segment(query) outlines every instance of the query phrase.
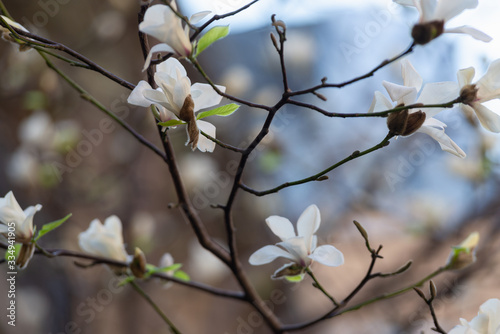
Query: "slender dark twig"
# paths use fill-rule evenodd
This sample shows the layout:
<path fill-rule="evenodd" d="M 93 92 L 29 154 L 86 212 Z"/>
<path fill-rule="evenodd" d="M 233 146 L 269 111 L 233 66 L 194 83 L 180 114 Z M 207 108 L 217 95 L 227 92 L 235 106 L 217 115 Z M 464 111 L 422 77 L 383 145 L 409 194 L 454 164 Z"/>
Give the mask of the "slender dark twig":
<path fill-rule="evenodd" d="M 307 94 L 315 91 L 322 88 L 341 88 L 343 87 L 373 76 L 378 70 L 393 62 L 394 62 L 408 54 L 412 52 L 416 44 L 413 42 L 406 50 L 392 58 L 384 60 L 377 66 L 367 73 L 347 81 L 340 83 L 331 83 L 323 82 L 316 86 L 303 90 L 291 92 L 287 96 L 294 96 Z"/>
<path fill-rule="evenodd" d="M 262 191 L 258 191 L 253 189 L 242 183 L 239 184 L 240 188 L 241 188 L 245 191 L 258 196 L 264 196 L 270 194 L 275 193 L 285 188 L 302 184 L 314 181 L 320 181 L 323 176 L 329 172 L 346 163 L 350 161 L 382 148 L 386 146 L 390 143 L 390 139 L 395 135 L 389 133 L 380 143 L 364 151 L 356 151 L 344 159 L 320 172 L 309 177 L 294 181 L 284 183 L 276 187 L 266 190 Z"/>

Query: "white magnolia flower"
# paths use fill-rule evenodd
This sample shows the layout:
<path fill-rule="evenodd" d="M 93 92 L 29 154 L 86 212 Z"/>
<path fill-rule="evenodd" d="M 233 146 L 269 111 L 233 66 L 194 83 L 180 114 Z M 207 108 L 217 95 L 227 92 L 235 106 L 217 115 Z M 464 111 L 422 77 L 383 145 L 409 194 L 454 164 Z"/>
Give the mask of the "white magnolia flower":
<path fill-rule="evenodd" d="M 500 334 L 500 300 L 495 298 L 496 299 L 490 299 L 481 305 L 479 310 L 478 315 L 469 322 L 461 317 L 460 321 L 461 324 L 456 326 L 448 334 Z"/>
<path fill-rule="evenodd" d="M 458 78 L 458 82 L 461 90 L 460 93 L 462 98 L 464 98 L 464 103 L 461 104 L 461 108 L 466 112 L 475 113 L 483 127 L 490 131 L 497 133 L 500 132 L 500 115 L 494 112 L 481 103 L 500 98 L 500 58 L 491 63 L 483 77 L 481 78 L 473 85 L 472 82 L 475 72 L 474 68 L 472 67 L 460 70 L 457 74 Z"/>
<path fill-rule="evenodd" d="M 439 104 L 451 101 L 458 97 L 458 89 L 456 83 L 452 82 L 443 82 L 426 84 L 421 91 L 423 80 L 415 69 L 408 60 L 401 61 L 403 81 L 404 85 L 400 85 L 384 81 L 383 84 L 392 100 L 398 106 L 418 103 L 427 104 Z M 445 134 L 446 124 L 432 117 L 444 108 L 425 108 L 420 111 L 425 112 L 426 118 L 422 125 L 415 131 L 418 132 L 426 133 L 438 142 L 442 150 L 446 151 L 462 158 L 466 156 L 463 150 Z M 380 92 L 375 92 L 374 99 L 370 107 L 369 112 L 376 112 L 394 108 L 391 102 Z M 408 114 L 419 112 L 415 109 L 411 109 Z M 405 134 L 410 135 L 411 133 Z"/>
<path fill-rule="evenodd" d="M 461 33 L 470 35 L 474 38 L 488 43 L 492 38 L 486 34 L 476 29 L 469 26 L 462 26 L 454 28 L 445 28 L 444 25 L 450 20 L 461 13 L 466 9 L 471 9 L 476 8 L 478 4 L 478 0 L 392 0 L 395 2 L 403 5 L 416 7 L 420 15 L 419 23 L 415 25 L 412 31 L 412 36 L 417 44 L 425 44 L 443 33 Z"/>
<path fill-rule="evenodd" d="M 171 52 L 181 57 L 186 57 L 190 56 L 193 48 L 189 36 L 189 26 L 183 27 L 182 19 L 168 6 L 159 4 L 149 7 L 146 11 L 144 19 L 139 25 L 139 30 L 144 33 L 153 36 L 163 43 L 153 46 L 148 55 L 145 63 L 144 70 L 149 66 L 153 53 L 158 52 Z M 198 22 L 211 12 L 201 12 L 191 16 L 190 23 L 194 24 Z M 172 0 L 170 3 L 173 9 L 177 12 L 177 6 L 175 0 Z"/>
<path fill-rule="evenodd" d="M 103 225 L 99 219 L 94 219 L 90 224 L 89 228 L 85 231 L 80 233 L 78 237 L 80 248 L 87 253 L 102 257 L 110 258 L 114 260 L 126 262 L 129 258 L 124 246 L 122 234 L 122 224 L 120 220 L 117 216 L 113 215 L 106 219 L 104 225 Z"/>
<path fill-rule="evenodd" d="M 157 66 L 157 70 L 154 77 L 155 81 L 158 87 L 155 91 L 146 81 L 141 81 L 131 93 L 128 99 L 128 103 L 140 106 L 147 107 L 153 104 L 163 109 L 160 118 L 168 119 L 168 113 L 174 115 L 187 123 L 188 142 L 194 150 L 197 147 L 201 152 L 212 152 L 215 147 L 215 143 L 203 136 L 199 136 L 200 130 L 214 138 L 216 130 L 214 125 L 205 121 L 195 119 L 195 113 L 202 109 L 214 106 L 220 103 L 222 97 L 208 84 L 196 83 L 192 85 L 184 67 L 177 59 L 171 57 Z M 193 104 L 190 108 L 186 108 L 185 103 L 190 102 Z M 225 87 L 221 86 L 217 86 L 221 91 L 225 92 Z"/>
<path fill-rule="evenodd" d="M 36 212 L 41 210 L 42 205 L 38 204 L 34 206 L 30 206 L 23 211 L 15 198 L 12 191 L 10 191 L 2 198 L 0 198 L 0 233 L 4 234 L 8 233 L 10 224 L 14 222 L 16 241 L 25 244 L 30 243 L 33 235 L 33 218 Z"/>
<path fill-rule="evenodd" d="M 268 245 L 263 247 L 252 254 L 249 259 L 249 263 L 253 265 L 261 265 L 269 263 L 279 257 L 283 257 L 293 261 L 278 269 L 271 278 L 282 278 L 288 276 L 304 275 L 304 271 L 315 261 L 325 265 L 334 267 L 344 264 L 343 254 L 332 245 L 324 245 L 317 247 L 317 236 L 314 234 L 318 229 L 320 225 L 320 212 L 316 205 L 312 205 L 305 209 L 299 218 L 297 224 L 297 234 L 292 224 L 288 219 L 278 216 L 271 216 L 266 219 L 266 223 L 274 234 L 283 240 L 275 245 Z"/>

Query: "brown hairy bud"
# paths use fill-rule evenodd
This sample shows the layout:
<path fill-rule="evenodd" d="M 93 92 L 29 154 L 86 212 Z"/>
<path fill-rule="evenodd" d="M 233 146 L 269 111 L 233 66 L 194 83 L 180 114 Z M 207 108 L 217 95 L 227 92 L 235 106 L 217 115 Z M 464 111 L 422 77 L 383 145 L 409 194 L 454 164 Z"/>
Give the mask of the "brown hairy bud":
<path fill-rule="evenodd" d="M 146 272 L 147 272 L 146 267 L 146 259 L 144 253 L 137 247 L 136 246 L 134 257 L 131 263 L 130 264 L 130 268 L 134 276 L 138 278 L 143 278 Z"/>
<path fill-rule="evenodd" d="M 460 92 L 460 101 L 464 104 L 471 105 L 471 103 L 475 101 L 477 97 L 478 88 L 476 88 L 476 85 L 472 84 L 463 87 Z"/>
<path fill-rule="evenodd" d="M 185 99 L 182 107 L 179 114 L 179 119 L 186 122 L 187 124 L 188 143 L 186 143 L 191 145 L 192 150 L 196 149 L 199 138 L 199 128 L 197 127 L 196 120 L 194 113 L 194 102 L 190 94 L 185 98 Z"/>
<path fill-rule="evenodd" d="M 401 111 L 392 113 L 388 116 L 387 121 L 387 125 L 391 133 L 395 135 L 407 136 L 412 134 L 420 128 L 424 122 L 426 118 L 426 114 L 421 111 L 411 113 L 406 109 Z"/>
<path fill-rule="evenodd" d="M 416 24 L 413 28 L 411 34 L 414 41 L 417 44 L 423 45 L 428 43 L 442 34 L 444 30 L 444 21 L 442 20 L 440 21 L 433 21 L 422 23 Z"/>
<path fill-rule="evenodd" d="M 18 256 L 16 260 L 16 264 L 20 269 L 24 269 L 33 255 L 34 253 L 35 248 L 35 244 L 33 243 L 23 243 L 21 247 Z"/>

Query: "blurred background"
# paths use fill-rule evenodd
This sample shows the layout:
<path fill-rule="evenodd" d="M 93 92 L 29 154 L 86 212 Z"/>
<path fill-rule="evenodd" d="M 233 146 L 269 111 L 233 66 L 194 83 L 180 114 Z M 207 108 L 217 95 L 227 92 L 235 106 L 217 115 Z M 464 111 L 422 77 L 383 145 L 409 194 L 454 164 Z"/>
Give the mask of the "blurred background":
<path fill-rule="evenodd" d="M 464 160 L 440 150 L 437 143 L 423 133 L 391 140 L 390 146 L 334 170 L 326 181 L 297 186 L 260 198 L 240 192 L 234 212 L 241 260 L 262 298 L 270 300 L 283 323 L 303 322 L 329 310 L 330 302 L 307 281 L 297 285 L 268 279 L 281 263 L 252 268 L 246 259 L 257 249 L 277 241 L 264 222 L 269 215 L 287 216 L 294 224 L 302 211 L 315 202 L 323 214 L 318 244 L 333 244 L 345 254 L 345 264 L 337 269 L 313 265 L 317 277 L 338 300 L 344 298 L 360 282 L 371 259 L 352 221 L 357 219 L 367 230 L 373 247 L 384 245 L 375 271 L 392 272 L 412 258 L 413 268 L 401 276 L 371 281 L 355 299 L 353 304 L 418 280 L 445 263 L 452 246 L 458 244 L 473 230 L 481 233 L 477 262 L 465 270 L 443 274 L 435 280 L 440 295 L 434 304 L 443 328 L 451 329 L 461 317 L 471 320 L 484 300 L 500 296 L 499 244 L 500 212 L 499 180 L 500 136 L 484 131 L 475 119 L 453 108 L 437 116 L 448 125 L 446 133 L 468 154 Z M 166 165 L 118 126 L 108 127 L 107 116 L 85 101 L 50 69 L 35 51 L 21 52 L 12 43 L 0 42 L 0 197 L 12 190 L 23 208 L 40 203 L 44 207 L 33 220 L 38 227 L 72 213 L 70 221 L 43 239 L 41 246 L 79 251 L 77 237 L 95 217 L 103 220 L 114 213 L 122 219 L 128 252 L 139 246 L 154 265 L 168 251 L 193 280 L 228 289 L 239 288 L 227 269 L 200 246 L 179 211 L 168 207 L 177 201 Z M 315 1 L 315 5 L 298 1 L 261 1 L 246 12 L 216 24 L 230 24 L 231 34 L 205 51 L 200 60 L 210 77 L 234 96 L 269 105 L 277 103 L 283 91 L 278 56 L 269 39 L 271 13 L 287 24 L 286 63 L 292 91 L 317 85 L 325 75 L 329 82 L 341 82 L 365 73 L 385 59 L 404 51 L 410 44 L 409 30 L 418 17 L 416 10 L 395 5 L 390 1 Z M 116 277 L 104 266 L 79 269 L 70 258 L 33 257 L 28 267 L 17 275 L 17 328 L 0 321 L 0 333 L 169 333 L 168 329 L 154 311 L 130 287 L 116 288 Z M 330 119 L 310 110 L 286 106 L 279 111 L 268 137 L 251 157 L 243 181 L 253 189 L 262 190 L 317 173 L 357 150 L 364 150 L 380 142 L 386 134 L 385 119 Z M 5 5 L 16 20 L 32 32 L 66 45 L 133 84 L 145 78 L 137 31 L 139 3 L 135 0 L 78 1 L 56 0 L 43 2 L 4 0 Z M 476 10 L 467 11 L 449 23 L 450 27 L 469 24 L 497 39 L 487 45 L 468 36 L 445 35 L 407 56 L 425 82 L 455 81 L 457 69 L 474 66 L 477 80 L 500 54 L 497 1 L 483 0 Z M 183 333 L 269 333 L 249 306 L 178 286 L 164 287 L 162 282 L 150 281 L 141 284 Z M 221 212 L 209 206 L 226 201 L 238 154 L 217 147 L 212 155 L 187 148 L 184 128 L 170 132 L 184 181 L 192 200 L 211 233 L 225 245 Z M 299 333 L 430 333 L 433 326 L 427 307 L 415 293 L 409 293 L 313 326 Z M 146 109 L 126 104 L 129 91 L 100 75 L 53 60 L 65 73 L 156 145 L 161 146 L 152 117 Z M 345 88 L 320 90 L 329 101 L 325 102 L 312 95 L 300 99 L 333 112 L 367 112 L 375 90 L 383 91 L 382 80 L 403 84 L 399 62 L 378 71 L 375 76 Z M 217 126 L 217 139 L 244 148 L 261 128 L 267 113 L 243 106 L 231 117 L 208 119 Z M 221 15 L 245 4 L 244 0 L 179 1 L 179 7 L 187 16 L 205 9 Z M 204 82 L 189 63 L 184 63 L 193 82 Z M 6 291 L 6 280 L 0 280 L 0 291 Z M 5 310 L 7 298 L 1 298 L 0 307 Z M 495 103 L 490 107 L 499 112 L 500 106 Z"/>

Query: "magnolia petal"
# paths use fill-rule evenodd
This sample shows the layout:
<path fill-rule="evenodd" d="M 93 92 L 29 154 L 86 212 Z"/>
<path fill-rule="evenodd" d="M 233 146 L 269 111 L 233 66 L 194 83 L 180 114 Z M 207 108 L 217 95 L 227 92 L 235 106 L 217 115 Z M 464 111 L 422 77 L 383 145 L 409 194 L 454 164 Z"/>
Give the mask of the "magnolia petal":
<path fill-rule="evenodd" d="M 215 148 L 216 144 L 216 143 L 202 135 L 200 135 L 198 140 L 197 147 L 201 152 L 213 152 Z M 200 120 L 197 120 L 197 125 L 200 130 L 214 138 L 216 137 L 216 127 L 212 124 L 208 122 Z"/>
<path fill-rule="evenodd" d="M 380 92 L 379 91 L 375 91 L 373 100 L 368 111 L 368 113 L 385 111 L 386 110 L 392 109 L 393 107 L 392 103 Z"/>
<path fill-rule="evenodd" d="M 406 104 L 410 104 L 414 102 L 417 96 L 417 90 L 413 87 L 408 87 L 400 85 L 385 81 L 383 81 L 382 84 L 386 89 L 392 101 L 396 102 L 398 104 L 402 103 Z"/>
<path fill-rule="evenodd" d="M 414 1 L 412 0 L 394 0 L 392 1 L 401 5 L 408 6 L 410 6 L 415 7 Z"/>
<path fill-rule="evenodd" d="M 452 140 L 445 133 L 445 129 L 446 125 L 436 119 L 432 118 L 428 118 L 424 123 L 417 131 L 418 132 L 425 133 L 430 136 L 439 143 L 441 149 L 464 159 L 466 156 L 465 152 Z"/>
<path fill-rule="evenodd" d="M 142 80 L 141 80 L 134 89 L 133 89 L 128 98 L 127 101 L 130 104 L 144 107 L 148 107 L 151 105 L 151 101 L 145 98 L 144 93 L 145 91 L 149 90 L 153 90 L 151 86 L 146 81 Z"/>
<path fill-rule="evenodd" d="M 435 19 L 435 12 L 437 4 L 437 0 L 421 0 L 420 3 L 420 9 L 421 17 L 420 21 L 423 22 L 427 22 Z M 416 5 L 419 1 L 415 1 Z M 417 9 L 419 8 L 417 5 Z"/>
<path fill-rule="evenodd" d="M 456 82 L 439 82 L 435 83 L 426 84 L 422 90 L 416 102 L 426 104 L 440 104 L 444 103 L 449 102 L 459 97 L 459 88 Z M 429 118 L 434 116 L 444 108 L 425 108 L 425 112 L 427 117 Z"/>
<path fill-rule="evenodd" d="M 16 226 L 25 220 L 25 215 L 14 196 L 12 191 L 9 191 L 4 198 L 0 198 L 0 222 L 6 225 L 12 222 L 15 222 Z"/>
<path fill-rule="evenodd" d="M 114 236 L 119 242 L 119 243 L 123 244 L 122 228 L 122 224 L 120 219 L 115 215 L 112 215 L 106 219 L 104 224 L 104 228 Z"/>
<path fill-rule="evenodd" d="M 284 250 L 274 245 L 267 245 L 254 252 L 249 259 L 249 263 L 252 265 L 261 265 L 269 263 L 275 260 L 276 258 L 281 257 L 287 258 L 292 260 L 296 260 L 291 254 Z"/>
<path fill-rule="evenodd" d="M 344 257 L 342 253 L 338 249 L 331 245 L 322 245 L 314 250 L 312 254 L 309 257 L 313 260 L 318 262 L 324 265 L 334 267 L 342 265 L 344 262 Z"/>
<path fill-rule="evenodd" d="M 401 64 L 402 74 L 404 86 L 409 87 L 411 87 L 415 88 L 418 92 L 421 89 L 423 81 L 422 77 L 419 74 L 415 69 L 411 63 L 406 59 L 405 59 L 401 61 Z"/>
<path fill-rule="evenodd" d="M 298 264 L 304 267 L 308 267 L 311 261 L 308 257 L 310 252 L 306 245 L 304 237 L 294 237 L 287 240 L 276 244 L 285 249 L 291 255 L 293 260 Z"/>
<path fill-rule="evenodd" d="M 286 218 L 274 215 L 269 217 L 265 220 L 268 226 L 275 235 L 279 237 L 282 241 L 286 241 L 286 240 L 291 238 L 296 237 L 296 232 L 295 234 L 294 228 L 291 222 Z"/>
<path fill-rule="evenodd" d="M 481 31 L 469 26 L 462 26 L 458 27 L 449 29 L 445 29 L 444 33 L 460 33 L 469 35 L 475 39 L 485 42 L 490 42 L 492 39 L 492 37 L 488 35 Z"/>
<path fill-rule="evenodd" d="M 210 11 L 204 11 L 193 14 L 190 18 L 189 21 L 191 24 L 196 24 L 202 20 L 212 12 Z"/>
<path fill-rule="evenodd" d="M 12 27 L 19 29 L 26 32 L 29 32 L 25 27 L 18 23 L 5 16 L 1 15 L 0 15 L 7 23 L 8 24 Z"/>
<path fill-rule="evenodd" d="M 143 95 L 146 100 L 151 104 L 152 103 L 156 103 L 161 105 L 164 106 L 169 109 L 173 109 L 173 108 L 169 103 L 165 95 L 162 91 L 151 89 L 152 90 L 147 90 L 143 92 Z"/>
<path fill-rule="evenodd" d="M 453 0 L 449 1 L 443 0 L 439 0 L 441 1 L 437 1 L 437 5 L 433 15 L 433 19 L 437 20 L 441 20 L 448 21 L 454 17 L 458 15 L 466 9 L 471 9 L 476 8 L 478 4 L 478 0 Z"/>
<path fill-rule="evenodd" d="M 478 91 L 477 96 L 479 101 L 483 102 L 500 97 L 500 58 L 490 64 L 486 72 L 483 76 L 476 84 Z"/>
<path fill-rule="evenodd" d="M 25 218 L 23 222 L 16 227 L 16 235 L 22 238 L 31 238 L 33 231 L 33 220 L 35 213 L 41 210 L 42 209 L 42 205 L 38 204 L 35 206 L 31 206 L 24 210 L 24 214 L 26 218 Z"/>
<path fill-rule="evenodd" d="M 199 110 L 211 107 L 215 105 L 219 104 L 223 97 L 217 93 L 213 88 L 213 87 L 208 84 L 196 83 L 191 86 L 191 92 L 195 105 L 195 112 Z M 223 92 L 225 92 L 225 86 L 217 86 L 217 88 Z"/>
<path fill-rule="evenodd" d="M 154 46 L 153 46 L 149 52 L 142 70 L 143 72 L 146 71 L 149 66 L 150 65 L 153 54 L 153 53 L 160 52 L 175 52 L 175 50 L 170 46 L 164 43 L 162 43 Z"/>
<path fill-rule="evenodd" d="M 183 76 L 187 76 L 187 73 L 183 65 L 175 58 L 171 57 L 157 65 L 157 72 L 163 72 L 167 74 L 172 77 L 177 78 L 180 76 L 183 77 Z"/>
<path fill-rule="evenodd" d="M 480 307 L 480 312 L 488 316 L 489 320 L 488 324 L 487 333 L 495 333 L 495 334 L 500 332 L 500 300 L 496 298 L 492 298 L 483 303 Z"/>
<path fill-rule="evenodd" d="M 312 238 L 314 234 L 318 229 L 320 225 L 321 219 L 320 211 L 317 206 L 313 204 L 306 208 L 299 218 L 297 224 L 297 234 L 299 237 L 303 237 L 305 242 L 305 247 L 309 253 L 311 249 Z"/>
<path fill-rule="evenodd" d="M 475 74 L 475 69 L 472 67 L 467 67 L 469 68 L 462 69 L 457 72 L 457 76 L 459 87 L 461 88 L 467 85 L 471 84 Z"/>
<path fill-rule="evenodd" d="M 479 103 L 474 103 L 472 106 L 480 122 L 484 128 L 492 132 L 496 133 L 500 133 L 500 115 L 494 112 L 485 106 Z"/>

